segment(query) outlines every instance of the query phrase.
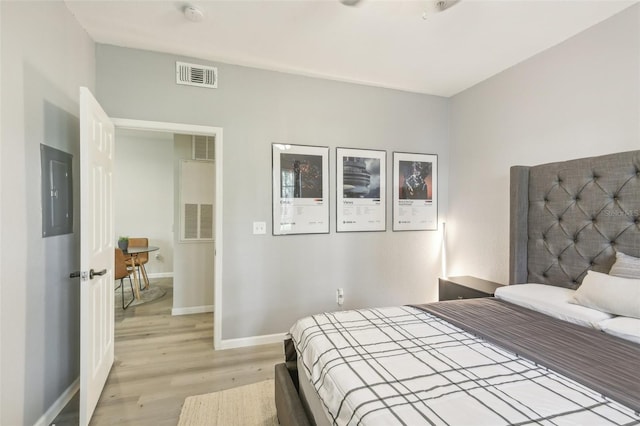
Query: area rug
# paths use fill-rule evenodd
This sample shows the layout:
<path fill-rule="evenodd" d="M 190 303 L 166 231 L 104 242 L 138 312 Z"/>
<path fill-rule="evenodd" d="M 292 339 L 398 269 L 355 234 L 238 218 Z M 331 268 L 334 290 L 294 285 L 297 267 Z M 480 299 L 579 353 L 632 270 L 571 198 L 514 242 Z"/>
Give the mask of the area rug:
<path fill-rule="evenodd" d="M 178 426 L 228 425 L 247 426 L 278 426 L 274 396 L 274 380 L 266 380 L 266 381 L 207 394 L 188 397 L 184 402 L 180 416 Z"/>
<path fill-rule="evenodd" d="M 151 286 L 145 290 L 140 290 L 140 299 L 132 302 L 130 306 L 137 306 L 146 303 L 152 302 L 160 299 L 166 295 L 166 290 L 156 286 Z M 125 281 L 125 303 L 127 303 L 132 297 L 130 288 L 127 281 Z M 122 309 L 121 290 L 117 288 L 116 293 L 116 305 Z"/>

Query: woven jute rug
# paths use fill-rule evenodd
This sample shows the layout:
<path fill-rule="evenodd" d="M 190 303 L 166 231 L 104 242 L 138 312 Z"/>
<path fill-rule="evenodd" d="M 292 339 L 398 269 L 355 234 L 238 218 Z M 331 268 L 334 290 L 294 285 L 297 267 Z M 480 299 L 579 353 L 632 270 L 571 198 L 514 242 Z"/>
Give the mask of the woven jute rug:
<path fill-rule="evenodd" d="M 278 426 L 274 397 L 274 380 L 268 380 L 262 382 L 221 391 L 202 395 L 193 396 L 186 398 L 181 411 L 178 426 L 236 425 L 241 426 Z"/>

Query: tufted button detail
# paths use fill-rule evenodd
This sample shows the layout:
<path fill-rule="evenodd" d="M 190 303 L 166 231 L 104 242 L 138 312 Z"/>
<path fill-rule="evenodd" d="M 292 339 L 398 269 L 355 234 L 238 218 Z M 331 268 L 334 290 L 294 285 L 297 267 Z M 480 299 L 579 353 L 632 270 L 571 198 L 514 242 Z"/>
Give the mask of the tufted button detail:
<path fill-rule="evenodd" d="M 612 245 L 612 246 L 616 244 L 616 241 L 610 241 L 610 245 Z"/>
<path fill-rule="evenodd" d="M 545 271 L 544 273 L 543 271 L 542 276 L 546 278 L 547 277 L 547 273 Z"/>
<path fill-rule="evenodd" d="M 561 222 L 562 221 L 562 217 L 560 215 L 557 219 L 558 222 Z"/>

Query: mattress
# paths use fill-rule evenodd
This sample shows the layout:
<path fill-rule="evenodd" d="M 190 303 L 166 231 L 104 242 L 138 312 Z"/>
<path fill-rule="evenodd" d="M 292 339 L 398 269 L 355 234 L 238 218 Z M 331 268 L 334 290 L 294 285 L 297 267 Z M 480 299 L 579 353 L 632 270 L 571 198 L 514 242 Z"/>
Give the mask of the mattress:
<path fill-rule="evenodd" d="M 290 330 L 298 353 L 299 369 L 313 387 L 306 389 L 301 378 L 301 387 L 308 399 L 311 392 L 318 396 L 314 417 L 318 420 L 324 418 L 331 424 L 391 425 L 396 424 L 488 425 L 537 423 L 544 424 L 632 424 L 640 422 L 640 417 L 630 408 L 566 376 L 479 337 L 431 313 L 407 306 L 327 313 L 302 319 Z M 318 404 L 323 412 L 323 416 L 318 415 Z"/>

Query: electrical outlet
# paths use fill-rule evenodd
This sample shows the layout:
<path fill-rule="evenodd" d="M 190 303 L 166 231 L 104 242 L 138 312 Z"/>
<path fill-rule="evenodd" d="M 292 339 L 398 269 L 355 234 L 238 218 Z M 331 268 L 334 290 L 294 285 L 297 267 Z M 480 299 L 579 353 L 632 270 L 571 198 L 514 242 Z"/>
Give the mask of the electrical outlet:
<path fill-rule="evenodd" d="M 336 291 L 336 303 L 340 306 L 342 306 L 344 302 L 344 293 L 342 288 L 338 288 Z"/>
<path fill-rule="evenodd" d="M 266 234 L 266 222 L 253 222 L 253 234 L 255 235 L 262 234 Z"/>

